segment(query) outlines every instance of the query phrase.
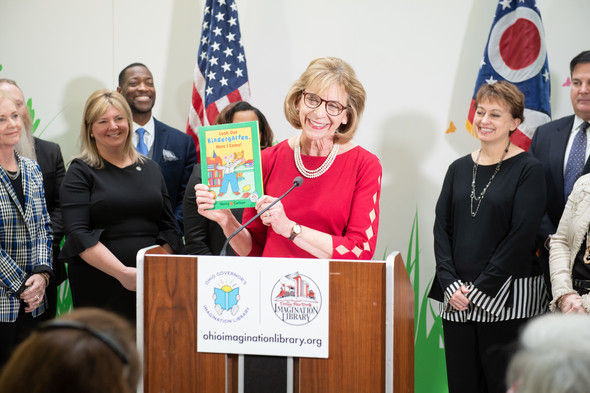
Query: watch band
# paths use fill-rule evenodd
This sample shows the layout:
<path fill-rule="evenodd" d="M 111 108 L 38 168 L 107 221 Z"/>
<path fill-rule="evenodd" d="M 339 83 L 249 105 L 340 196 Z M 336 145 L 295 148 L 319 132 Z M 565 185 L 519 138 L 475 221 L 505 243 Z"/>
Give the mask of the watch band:
<path fill-rule="evenodd" d="M 301 226 L 299 224 L 295 223 L 292 228 L 291 231 L 291 235 L 289 236 L 289 240 L 293 241 L 294 240 L 296 236 L 300 234 L 302 230 Z"/>

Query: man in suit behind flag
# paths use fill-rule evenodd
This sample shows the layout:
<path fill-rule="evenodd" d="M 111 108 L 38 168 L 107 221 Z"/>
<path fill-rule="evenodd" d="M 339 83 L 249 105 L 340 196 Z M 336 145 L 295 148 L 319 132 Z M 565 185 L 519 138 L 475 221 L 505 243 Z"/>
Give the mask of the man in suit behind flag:
<path fill-rule="evenodd" d="M 149 157 L 159 164 L 166 184 L 171 204 L 178 226 L 179 231 L 182 235 L 184 226 L 183 221 L 182 202 L 187 183 L 197 158 L 197 153 L 193 139 L 188 135 L 155 119 L 152 115 L 152 109 L 155 103 L 156 93 L 152 72 L 142 63 L 132 63 L 123 69 L 119 75 L 119 85 L 116 90 L 124 96 L 132 111 L 134 130 L 132 139 L 139 152 Z"/>
<path fill-rule="evenodd" d="M 194 71 L 194 79 L 192 99 L 187 127 L 187 134 L 192 135 L 199 151 L 198 136 L 198 127 L 215 123 L 218 114 L 224 107 L 233 102 L 240 101 L 250 101 L 250 91 L 244 49 L 241 43 L 241 37 L 238 19 L 237 7 L 234 0 L 221 1 L 213 0 L 207 0 L 205 5 L 201 37 L 197 62 Z"/>
<path fill-rule="evenodd" d="M 525 120 L 511 136 L 511 142 L 527 151 L 534 133 L 538 126 L 550 121 L 550 83 L 544 31 L 540 14 L 534 0 L 501 0 L 498 5 L 484 54 L 475 86 L 466 126 L 471 134 L 475 109 L 473 105 L 475 95 L 481 85 L 485 83 L 492 84 L 500 80 L 506 80 L 516 85 L 525 96 Z"/>

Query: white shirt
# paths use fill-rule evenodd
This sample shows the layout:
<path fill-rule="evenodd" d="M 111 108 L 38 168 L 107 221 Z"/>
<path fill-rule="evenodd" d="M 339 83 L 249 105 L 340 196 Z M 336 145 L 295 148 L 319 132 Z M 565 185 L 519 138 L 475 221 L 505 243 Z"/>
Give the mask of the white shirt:
<path fill-rule="evenodd" d="M 155 137 L 155 125 L 153 115 L 148 122 L 143 126 L 138 125 L 137 123 L 133 122 L 133 130 L 132 141 L 135 148 L 138 142 L 138 135 L 136 131 L 137 129 L 142 128 L 146 130 L 144 137 L 144 142 L 147 147 L 149 153 L 152 149 Z"/>
<path fill-rule="evenodd" d="M 572 147 L 575 136 L 584 121 L 576 115 L 574 121 L 572 129 L 571 129 L 565 153 L 563 165 L 563 172 L 565 176 L 565 171 L 570 152 Z M 590 128 L 589 126 L 586 130 L 587 139 L 587 143 L 585 155 L 585 161 L 586 163 L 590 154 L 590 149 L 588 149 L 588 135 Z"/>

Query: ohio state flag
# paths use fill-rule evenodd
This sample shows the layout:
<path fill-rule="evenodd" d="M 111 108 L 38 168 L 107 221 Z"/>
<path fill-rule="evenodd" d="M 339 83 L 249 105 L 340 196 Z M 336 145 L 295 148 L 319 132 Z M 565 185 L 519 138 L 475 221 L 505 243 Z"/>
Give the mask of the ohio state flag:
<path fill-rule="evenodd" d="M 533 134 L 538 126 L 550 121 L 550 77 L 546 50 L 545 35 L 540 13 L 536 5 L 536 0 L 501 0 L 498 5 L 487 43 L 477 79 L 471 103 L 466 126 L 469 132 L 474 135 L 472 130 L 475 111 L 474 100 L 479 87 L 485 83 L 492 84 L 503 79 L 514 84 L 521 90 L 525 97 L 525 120 L 513 134 L 511 138 L 512 143 L 526 150 L 529 148 Z"/>

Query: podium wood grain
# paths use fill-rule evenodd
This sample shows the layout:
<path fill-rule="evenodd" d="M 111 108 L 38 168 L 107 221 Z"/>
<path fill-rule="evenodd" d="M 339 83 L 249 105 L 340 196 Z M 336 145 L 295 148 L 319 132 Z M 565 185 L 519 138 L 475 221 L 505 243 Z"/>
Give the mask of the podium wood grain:
<path fill-rule="evenodd" d="M 144 392 L 157 393 L 196 392 L 225 393 L 225 354 L 197 353 L 196 325 L 197 317 L 197 265 L 194 258 L 185 258 L 170 256 L 160 257 L 155 255 L 144 268 L 144 331 L 148 334 L 144 334 Z"/>
<path fill-rule="evenodd" d="M 144 392 L 149 393 L 226 393 L 226 354 L 197 353 L 197 286 L 197 258 L 150 254 L 158 253 L 158 249 L 147 252 L 144 271 Z M 385 392 L 385 360 L 385 289 L 386 265 L 382 263 L 364 263 L 332 261 L 330 265 L 330 350 L 328 359 L 299 358 L 294 360 L 294 392 L 310 393 L 323 392 Z M 414 356 L 414 296 L 401 258 L 398 254 L 394 266 L 394 393 L 412 393 L 414 387 L 413 374 Z M 228 383 L 227 392 L 237 392 L 237 356 L 230 354 L 227 364 Z"/>

